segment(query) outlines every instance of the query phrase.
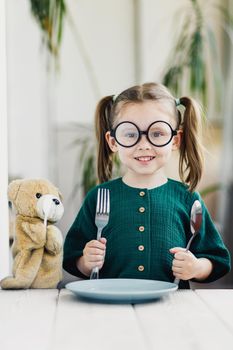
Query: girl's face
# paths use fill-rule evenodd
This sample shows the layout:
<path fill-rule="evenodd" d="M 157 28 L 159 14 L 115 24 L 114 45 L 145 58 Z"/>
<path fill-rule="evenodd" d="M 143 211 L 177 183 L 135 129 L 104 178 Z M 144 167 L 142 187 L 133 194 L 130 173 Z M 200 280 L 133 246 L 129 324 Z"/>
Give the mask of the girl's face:
<path fill-rule="evenodd" d="M 127 170 L 127 175 L 135 177 L 153 176 L 158 172 L 160 172 L 170 159 L 171 153 L 179 147 L 181 135 L 181 131 L 177 131 L 177 135 L 173 137 L 170 143 L 162 147 L 158 147 L 151 144 L 145 134 L 141 135 L 141 139 L 134 146 L 126 148 L 120 145 L 116 142 L 115 138 L 111 136 L 109 131 L 106 134 L 106 139 L 110 148 L 114 152 L 118 152 L 121 163 L 125 165 Z M 146 131 L 151 123 L 158 121 L 163 121 L 170 124 L 173 130 L 176 130 L 177 125 L 177 121 L 171 110 L 163 103 L 155 101 L 146 101 L 146 102 L 131 104 L 124 106 L 119 113 L 115 122 L 115 128 L 119 123 L 128 121 L 134 123 L 142 131 Z"/>

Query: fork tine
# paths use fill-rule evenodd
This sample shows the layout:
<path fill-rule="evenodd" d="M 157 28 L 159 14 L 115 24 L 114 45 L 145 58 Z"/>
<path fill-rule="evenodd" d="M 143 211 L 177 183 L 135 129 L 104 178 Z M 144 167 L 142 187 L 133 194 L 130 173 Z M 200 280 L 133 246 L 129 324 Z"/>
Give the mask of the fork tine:
<path fill-rule="evenodd" d="M 109 191 L 108 189 L 104 189 L 103 192 L 104 192 L 103 195 L 103 209 L 102 213 L 104 214 L 108 214 L 109 213 L 108 209 L 109 205 Z"/>
<path fill-rule="evenodd" d="M 100 211 L 100 189 L 98 189 L 97 196 L 96 212 L 97 213 L 101 212 Z"/>
<path fill-rule="evenodd" d="M 109 214 L 110 212 L 110 192 L 108 188 L 107 191 L 107 202 L 106 200 L 107 206 L 106 213 Z"/>
<path fill-rule="evenodd" d="M 101 196 L 102 194 L 101 201 L 101 212 L 99 213 L 103 214 L 104 213 L 105 199 L 105 189 L 101 189 Z"/>
<path fill-rule="evenodd" d="M 101 203 L 100 214 L 103 214 L 104 213 L 105 199 L 105 189 L 101 189 Z"/>
<path fill-rule="evenodd" d="M 102 214 L 106 213 L 105 212 L 106 202 L 106 189 L 103 189 L 102 204 Z"/>
<path fill-rule="evenodd" d="M 104 192 L 104 205 L 105 203 L 104 208 L 104 214 L 108 213 L 107 212 L 108 199 L 107 198 L 107 189 L 105 189 Z"/>
<path fill-rule="evenodd" d="M 104 190 L 103 188 L 99 188 L 98 191 L 97 206 L 96 210 L 97 214 L 102 214 L 104 210 Z"/>

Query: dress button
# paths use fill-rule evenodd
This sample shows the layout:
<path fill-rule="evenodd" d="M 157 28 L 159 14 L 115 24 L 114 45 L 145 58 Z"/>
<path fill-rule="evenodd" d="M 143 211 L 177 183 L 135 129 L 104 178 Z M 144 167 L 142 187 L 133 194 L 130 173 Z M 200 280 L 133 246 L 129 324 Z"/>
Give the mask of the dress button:
<path fill-rule="evenodd" d="M 144 271 L 144 266 L 143 265 L 139 265 L 138 267 L 138 271 L 140 271 L 140 272 Z"/>
<path fill-rule="evenodd" d="M 139 229 L 140 232 L 142 232 L 146 229 L 145 228 L 144 226 L 140 226 Z"/>
<path fill-rule="evenodd" d="M 140 211 L 141 213 L 145 212 L 145 208 L 144 207 L 140 207 L 139 209 L 139 213 Z"/>
<path fill-rule="evenodd" d="M 145 196 L 145 192 L 144 191 L 140 191 L 139 194 L 141 197 Z"/>
<path fill-rule="evenodd" d="M 139 251 L 144 251 L 144 246 L 143 245 L 139 245 L 138 248 Z"/>

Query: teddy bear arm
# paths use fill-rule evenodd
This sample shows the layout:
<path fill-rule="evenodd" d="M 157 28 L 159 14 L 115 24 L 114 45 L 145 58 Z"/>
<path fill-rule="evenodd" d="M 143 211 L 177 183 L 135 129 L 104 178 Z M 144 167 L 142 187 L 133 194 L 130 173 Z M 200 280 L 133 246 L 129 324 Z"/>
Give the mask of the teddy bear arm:
<path fill-rule="evenodd" d="M 56 226 L 52 225 L 48 225 L 47 230 L 47 238 L 45 246 L 45 248 L 50 254 L 55 255 L 56 255 L 61 252 L 63 244 L 63 238 L 61 232 Z"/>
<path fill-rule="evenodd" d="M 45 244 L 46 234 L 46 230 L 43 224 L 44 223 L 37 223 L 35 224 L 27 222 L 23 222 L 22 225 L 22 227 L 24 231 L 37 246 L 37 248 L 43 247 Z"/>

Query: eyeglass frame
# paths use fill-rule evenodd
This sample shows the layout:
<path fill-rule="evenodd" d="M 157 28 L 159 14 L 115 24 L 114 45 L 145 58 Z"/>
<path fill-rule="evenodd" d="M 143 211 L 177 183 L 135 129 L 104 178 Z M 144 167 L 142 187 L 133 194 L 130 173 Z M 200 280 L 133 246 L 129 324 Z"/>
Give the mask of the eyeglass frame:
<path fill-rule="evenodd" d="M 115 128 L 110 130 L 110 136 L 114 138 L 119 145 L 123 147 L 128 148 L 135 146 L 141 139 L 142 135 L 146 135 L 147 140 L 154 146 L 159 147 L 163 147 L 170 143 L 173 137 L 177 135 L 177 130 L 172 129 L 171 125 L 168 123 L 164 121 L 160 120 L 153 122 L 148 126 L 147 130 L 142 131 L 139 128 L 135 123 L 128 121 L 124 121 L 119 123 Z M 159 123 L 157 122 L 161 122 L 169 126 L 169 127 L 171 131 L 171 136 L 169 141 L 162 145 L 157 145 L 152 142 L 151 141 L 149 138 L 148 133 L 149 135 L 149 130 L 153 124 Z M 138 137 L 137 141 L 133 144 L 129 146 L 124 145 L 119 142 L 116 137 L 116 131 L 119 126 L 120 125 L 125 123 L 129 123 L 135 126 L 138 131 Z"/>

